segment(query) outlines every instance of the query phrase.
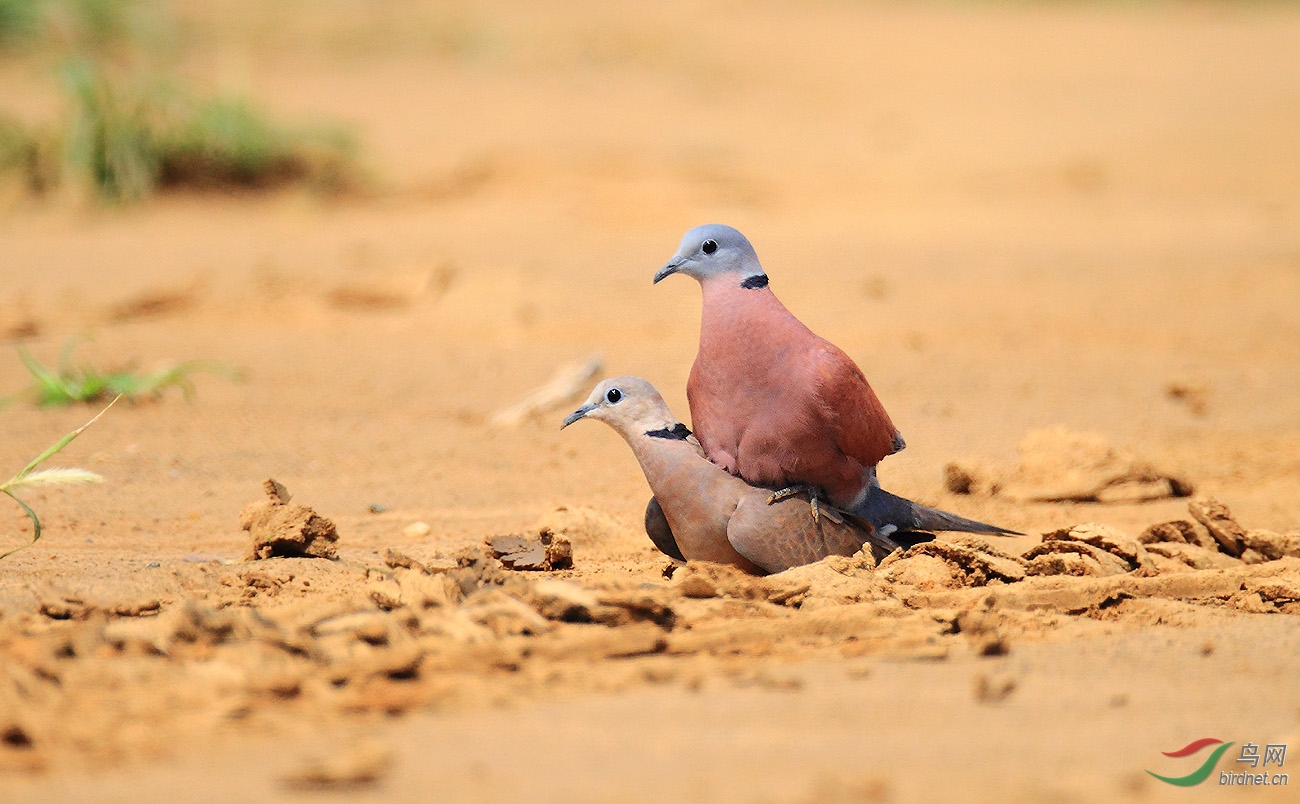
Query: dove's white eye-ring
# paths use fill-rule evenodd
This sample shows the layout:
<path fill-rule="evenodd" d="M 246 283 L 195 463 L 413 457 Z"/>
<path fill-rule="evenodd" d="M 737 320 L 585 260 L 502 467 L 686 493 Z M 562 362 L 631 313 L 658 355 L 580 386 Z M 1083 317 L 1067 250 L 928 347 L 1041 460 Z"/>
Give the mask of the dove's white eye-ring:
<path fill-rule="evenodd" d="M 622 398 L 623 394 L 618 388 L 611 388 L 605 395 L 607 401 L 611 404 L 617 404 Z"/>
<path fill-rule="evenodd" d="M 712 239 L 706 239 L 701 246 L 702 251 L 706 254 L 712 254 L 717 250 L 718 246 L 717 242 Z"/>

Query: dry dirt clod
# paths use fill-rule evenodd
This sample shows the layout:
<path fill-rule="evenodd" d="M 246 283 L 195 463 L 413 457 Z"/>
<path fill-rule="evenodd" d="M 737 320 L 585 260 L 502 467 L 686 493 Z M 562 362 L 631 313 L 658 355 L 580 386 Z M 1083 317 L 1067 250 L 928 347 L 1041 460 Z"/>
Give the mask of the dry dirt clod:
<path fill-rule="evenodd" d="M 423 563 L 403 553 L 392 548 L 387 548 L 385 555 L 385 565 L 391 569 L 403 568 L 410 569 L 414 569 L 427 574 L 429 570 Z"/>
<path fill-rule="evenodd" d="M 41 591 L 42 598 L 39 603 L 38 609 L 40 613 L 52 619 L 61 620 L 84 620 L 96 609 L 79 596 L 75 594 L 63 593 L 50 589 Z"/>
<path fill-rule="evenodd" d="M 1218 543 L 1221 550 L 1235 557 L 1240 557 L 1245 548 L 1246 530 L 1233 519 L 1227 506 L 1210 497 L 1203 497 L 1192 500 L 1189 504 L 1189 511 L 1193 517 L 1205 527 Z"/>
<path fill-rule="evenodd" d="M 1027 572 L 1032 575 L 1083 576 L 1104 576 L 1122 574 L 1127 571 L 1122 562 L 1099 549 L 1083 544 L 1049 543 L 1035 548 L 1025 556 L 1029 559 Z"/>
<path fill-rule="evenodd" d="M 573 552 L 571 542 L 565 537 L 554 533 L 547 529 L 543 529 L 540 534 L 540 538 L 546 550 L 546 559 L 552 570 L 573 568 Z"/>
<path fill-rule="evenodd" d="M 663 630 L 650 623 L 641 623 L 618 628 L 602 628 L 580 629 L 575 632 L 558 632 L 543 638 L 533 647 L 533 655 L 545 660 L 557 660 L 594 662 L 606 659 L 640 657 L 664 652 L 668 646 L 668 641 Z M 668 681 L 675 671 L 668 669 L 650 669 L 650 675 Z"/>
<path fill-rule="evenodd" d="M 690 574 L 678 573 L 674 579 L 674 586 L 684 597 L 696 599 L 705 599 L 719 597 L 720 591 L 715 582 L 702 574 Z"/>
<path fill-rule="evenodd" d="M 766 596 L 767 586 L 765 579 L 756 578 L 732 566 L 694 560 L 674 572 L 671 587 L 686 598 L 705 599 L 719 597 L 731 597 L 739 599 L 758 599 Z"/>
<path fill-rule="evenodd" d="M 1015 691 L 1017 684 L 1015 678 L 1007 675 L 995 675 L 981 674 L 976 677 L 974 684 L 974 696 L 977 702 L 987 704 L 995 704 L 1003 702 Z"/>
<path fill-rule="evenodd" d="M 988 490 L 988 483 L 980 469 L 972 465 L 965 465 L 954 462 L 946 465 L 944 469 L 944 476 L 945 488 L 951 493 L 961 495 L 983 494 Z"/>
<path fill-rule="evenodd" d="M 676 625 L 677 614 L 671 604 L 672 596 L 665 590 L 609 591 L 597 594 L 598 600 L 601 605 L 593 614 L 596 621 L 609 626 L 619 626 L 634 622 L 648 621 L 670 630 Z"/>
<path fill-rule="evenodd" d="M 288 504 L 291 500 L 292 495 L 285 486 L 272 478 L 269 478 L 264 481 L 264 490 L 271 501 L 280 504 Z"/>
<path fill-rule="evenodd" d="M 981 657 L 994 657 L 1007 655 L 1010 651 L 1010 644 L 1004 636 L 997 632 L 981 636 L 974 644 L 975 652 Z"/>
<path fill-rule="evenodd" d="M 284 700 L 297 697 L 302 691 L 304 672 L 284 663 L 261 663 L 249 669 L 246 689 L 253 694 Z"/>
<path fill-rule="evenodd" d="M 1087 556 L 1098 564 L 1094 571 L 1061 573 L 1040 571 L 1046 565 L 1041 561 L 1032 568 L 1033 574 L 1083 574 L 1104 575 L 1153 568 L 1153 562 L 1142 544 L 1118 529 L 1097 523 L 1085 523 L 1043 535 L 1043 543 L 1027 552 L 1024 556 L 1032 561 L 1049 554 L 1059 555 L 1070 552 Z M 1084 551 L 1083 546 L 1094 548 Z M 1063 559 L 1068 562 L 1075 559 Z"/>
<path fill-rule="evenodd" d="M 1248 582 L 1247 589 L 1259 595 L 1262 601 L 1271 604 L 1280 611 L 1287 613 L 1300 613 L 1300 582 L 1292 580 L 1279 579 L 1275 580 L 1257 580 Z"/>
<path fill-rule="evenodd" d="M 736 687 L 755 687 L 766 690 L 778 692 L 796 692 L 804 688 L 804 680 L 797 675 L 787 671 L 782 671 L 769 666 L 759 666 L 746 669 L 735 676 L 732 680 Z"/>
<path fill-rule="evenodd" d="M 544 529 L 536 539 L 515 535 L 506 535 L 490 537 L 484 541 L 492 556 L 500 561 L 507 569 L 527 571 L 545 571 L 571 568 L 573 564 L 572 547 L 568 539 Z"/>
<path fill-rule="evenodd" d="M 1248 553 L 1253 552 L 1268 560 L 1277 560 L 1287 556 L 1300 558 L 1300 532 L 1292 531 L 1281 533 L 1265 530 L 1248 530 L 1243 538 L 1246 549 L 1243 553 L 1243 561 Z"/>
<path fill-rule="evenodd" d="M 529 605 L 499 589 L 487 588 L 476 592 L 468 597 L 460 608 L 456 610 L 455 615 L 486 628 L 496 637 L 543 634 L 551 630 L 552 624 Z"/>
<path fill-rule="evenodd" d="M 393 763 L 392 750 L 374 742 L 341 750 L 329 756 L 309 760 L 296 770 L 282 777 L 281 782 L 290 788 L 317 790 L 347 790 L 370 786 L 379 782 L 391 769 Z"/>
<path fill-rule="evenodd" d="M 507 569 L 540 571 L 545 569 L 545 548 L 539 540 L 531 540 L 525 537 L 516 535 L 499 535 L 486 539 L 485 543 L 493 557 L 500 560 Z"/>
<path fill-rule="evenodd" d="M 30 730 L 21 723 L 10 718 L 0 718 L 0 773 L 9 772 L 37 772 L 47 769 L 47 760 L 45 754 L 39 749 L 39 742 Z"/>
<path fill-rule="evenodd" d="M 310 628 L 314 636 L 327 636 L 335 634 L 348 634 L 361 641 L 374 645 L 387 644 L 389 635 L 391 615 L 376 611 L 359 611 L 331 617 L 316 623 Z"/>
<path fill-rule="evenodd" d="M 1265 563 L 1270 560 L 1266 555 L 1252 548 L 1247 547 L 1241 552 L 1240 560 L 1246 564 L 1260 564 Z"/>
<path fill-rule="evenodd" d="M 1148 552 L 1156 556 L 1160 556 L 1177 561 L 1192 569 L 1227 569 L 1240 566 L 1238 560 L 1214 548 L 1209 549 L 1193 544 L 1183 544 L 1172 542 L 1161 542 L 1147 545 Z"/>
<path fill-rule="evenodd" d="M 983 657 L 1003 656 L 1010 652 L 1010 646 L 1001 629 L 1001 618 L 995 612 L 977 607 L 960 612 L 951 624 L 956 632 L 965 634 L 970 638 L 972 646 L 976 654 Z"/>
<path fill-rule="evenodd" d="M 428 575 L 414 569 L 398 569 L 393 573 L 400 590 L 400 602 L 416 611 L 451 607 L 460 603 L 464 598 L 464 592 L 454 578 L 444 573 Z"/>
<path fill-rule="evenodd" d="M 248 627 L 235 612 L 229 609 L 215 609 L 198 601 L 186 600 L 169 608 L 156 617 L 137 620 L 123 619 L 110 621 L 104 628 L 104 640 L 118 650 L 126 650 L 135 647 L 163 655 L 169 654 L 175 646 L 181 644 L 215 645 L 247 638 Z"/>
<path fill-rule="evenodd" d="M 882 576 L 887 580 L 924 588 L 948 588 L 984 586 L 991 582 L 1013 583 L 1022 580 L 1026 574 L 1024 560 L 1008 555 L 976 539 L 964 539 L 959 537 L 950 541 L 930 541 L 914 545 L 899 557 L 881 562 Z"/>
<path fill-rule="evenodd" d="M 391 578 L 379 578 L 371 581 L 367 588 L 367 592 L 370 597 L 382 610 L 389 611 L 399 608 L 403 605 L 401 588 L 397 581 Z"/>
<path fill-rule="evenodd" d="M 1054 532 L 1043 537 L 1044 541 L 1053 540 L 1066 540 L 1083 542 L 1105 550 L 1128 562 L 1131 566 L 1135 566 L 1140 562 L 1141 545 L 1122 531 L 1109 526 L 1092 523 L 1087 523 L 1075 526 L 1067 530 Z"/>
<path fill-rule="evenodd" d="M 34 741 L 25 727 L 16 722 L 12 722 L 0 731 L 0 743 L 6 748 L 12 750 L 31 750 L 34 746 Z"/>
<path fill-rule="evenodd" d="M 332 521 L 318 515 L 309 507 L 289 502 L 290 494 L 284 486 L 273 479 L 267 479 L 263 484 L 268 499 L 249 504 L 240 513 L 241 527 L 252 535 L 252 544 L 244 560 L 256 560 L 277 557 L 311 557 L 334 559 L 337 555 L 335 544 L 339 536 Z"/>
<path fill-rule="evenodd" d="M 1165 394 L 1171 400 L 1185 405 L 1189 412 L 1198 417 L 1202 417 L 1206 415 L 1208 408 L 1208 390 L 1206 386 L 1198 383 L 1176 382 L 1169 382 L 1165 388 Z"/>
<path fill-rule="evenodd" d="M 542 578 L 532 585 L 527 600 L 538 612 L 548 619 L 569 622 L 592 622 L 596 611 L 600 605 L 595 594 L 571 582 L 550 578 Z"/>
<path fill-rule="evenodd" d="M 1193 522 L 1188 520 L 1176 520 L 1168 522 L 1151 525 L 1138 536 L 1138 541 L 1146 546 L 1155 543 L 1186 543 L 1217 551 L 1217 542 Z"/>

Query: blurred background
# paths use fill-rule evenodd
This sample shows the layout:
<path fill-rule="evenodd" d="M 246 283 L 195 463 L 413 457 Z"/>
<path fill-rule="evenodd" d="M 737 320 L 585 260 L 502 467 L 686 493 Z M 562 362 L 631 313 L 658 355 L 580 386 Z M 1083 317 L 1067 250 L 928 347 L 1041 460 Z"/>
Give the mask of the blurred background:
<path fill-rule="evenodd" d="M 48 785 L 13 800 L 92 800 L 176 800 L 176 791 L 276 785 L 265 765 L 318 738 L 378 727 L 423 699 L 383 693 L 354 717 L 336 677 L 310 677 L 296 706 L 265 686 L 245 697 L 239 669 L 196 647 L 195 661 L 105 651 L 63 635 L 104 630 L 79 601 L 108 599 L 98 613 L 371 605 L 364 568 L 383 568 L 388 549 L 437 560 L 566 517 L 573 523 L 574 578 L 585 587 L 662 585 L 665 561 L 641 531 L 648 489 L 632 455 L 610 430 L 590 423 L 558 431 L 571 400 L 502 426 L 495 417 L 566 366 L 600 356 L 604 375 L 643 375 L 688 422 L 684 388 L 698 340 L 699 288 L 684 277 L 650 285 L 689 227 L 726 222 L 748 234 L 785 305 L 859 362 L 909 446 L 879 466 L 883 486 L 905 497 L 1030 534 L 1096 521 L 1134 535 L 1188 515 L 1187 499 L 1046 502 L 955 492 L 944 481 L 950 460 L 995 477 L 1039 428 L 1066 427 L 1088 449 L 1048 454 L 1048 482 L 1077 470 L 1151 464 L 1225 503 L 1246 529 L 1300 527 L 1300 3 L 1154 0 L 738 0 L 538 3 L 509 0 L 0 0 L 0 479 L 91 418 L 121 386 L 132 392 L 48 463 L 94 470 L 105 483 L 20 490 L 45 527 L 41 539 L 0 562 L 7 688 L 47 690 L 45 698 L 0 697 L 0 710 L 32 719 L 38 730 L 1 729 L 0 756 L 48 758 Z M 1295 744 L 1294 632 L 1276 615 L 1233 613 L 1227 590 L 1200 606 L 1175 584 L 1148 606 L 1117 592 L 1079 616 L 1039 612 L 1044 649 L 1020 640 L 1004 660 L 925 652 L 901 629 L 902 661 L 874 659 L 854 620 L 827 630 L 826 683 L 761 675 L 807 648 L 774 618 L 751 656 L 723 653 L 660 676 L 601 659 L 590 676 L 481 653 L 496 670 L 466 664 L 465 716 L 403 737 L 408 783 L 477 801 L 563 796 L 579 783 L 618 799 L 869 801 L 945 783 L 974 800 L 1164 800 L 1138 764 L 1202 734 Z M 340 562 L 247 562 L 240 514 L 270 476 L 338 527 Z M 162 769 L 150 788 L 127 760 L 205 752 L 218 731 L 244 736 L 273 719 L 261 757 Z M 29 543 L 33 524 L 13 501 L 0 498 L 0 554 Z M 605 708 L 622 666 L 629 684 L 666 683 L 661 696 Z M 810 786 L 831 772 L 874 773 L 860 794 Z M 529 677 L 547 689 L 545 707 L 499 708 Z M 443 695 L 443 670 L 391 685 Z M 720 697 L 711 677 L 732 677 L 762 694 Z M 951 608 L 914 612 L 914 618 L 960 631 Z M 760 611 L 739 598 L 702 602 L 723 613 Z M 128 769 L 63 783 L 80 764 Z"/>

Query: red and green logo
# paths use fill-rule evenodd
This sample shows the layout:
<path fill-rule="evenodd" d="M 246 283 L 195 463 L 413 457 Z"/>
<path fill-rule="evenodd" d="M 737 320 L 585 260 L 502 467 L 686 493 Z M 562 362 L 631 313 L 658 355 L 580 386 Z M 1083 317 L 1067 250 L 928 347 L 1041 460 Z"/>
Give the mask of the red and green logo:
<path fill-rule="evenodd" d="M 1213 772 L 1216 765 L 1222 756 L 1234 743 L 1212 738 L 1201 738 L 1178 750 L 1170 752 L 1161 752 L 1168 757 L 1179 758 L 1192 756 L 1208 746 L 1214 745 L 1218 746 L 1195 771 L 1185 776 L 1177 777 L 1163 776 L 1147 770 L 1150 775 L 1157 779 L 1172 785 L 1186 787 L 1197 785 L 1205 781 Z"/>

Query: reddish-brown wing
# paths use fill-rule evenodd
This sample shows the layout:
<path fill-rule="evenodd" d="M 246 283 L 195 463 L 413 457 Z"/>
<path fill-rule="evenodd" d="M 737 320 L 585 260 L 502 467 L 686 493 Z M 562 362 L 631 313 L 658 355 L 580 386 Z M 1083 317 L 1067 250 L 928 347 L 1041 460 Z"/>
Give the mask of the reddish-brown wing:
<path fill-rule="evenodd" d="M 860 369 L 841 349 L 822 339 L 807 363 L 815 374 L 810 383 L 820 407 L 829 412 L 828 423 L 834 432 L 837 447 L 864 467 L 871 467 L 895 451 L 898 431 Z"/>

